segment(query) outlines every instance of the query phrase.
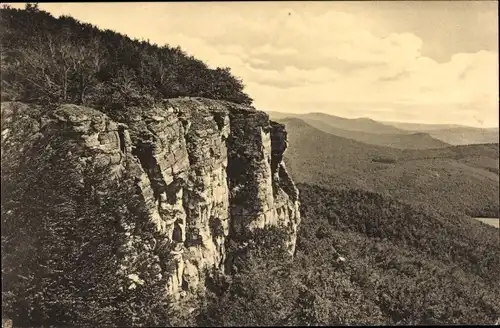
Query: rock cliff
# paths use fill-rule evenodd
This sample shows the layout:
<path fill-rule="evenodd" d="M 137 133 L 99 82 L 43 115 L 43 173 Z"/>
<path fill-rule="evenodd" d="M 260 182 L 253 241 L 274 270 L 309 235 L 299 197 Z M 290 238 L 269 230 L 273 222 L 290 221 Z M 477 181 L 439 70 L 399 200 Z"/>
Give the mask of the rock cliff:
<path fill-rule="evenodd" d="M 127 237 L 127 242 L 120 246 L 121 262 L 117 267 L 117 273 L 129 278 L 131 288 L 147 279 L 139 272 L 133 272 L 131 263 L 140 255 L 149 254 L 155 259 L 156 273 L 165 279 L 165 287 L 171 295 L 178 297 L 202 289 L 205 269 L 223 270 L 227 256 L 225 246 L 229 239 L 244 243 L 249 231 L 271 225 L 281 226 L 288 232 L 290 253 L 294 251 L 297 229 L 300 222 L 298 192 L 284 165 L 283 154 L 287 146 L 286 131 L 283 125 L 269 121 L 268 115 L 251 107 L 201 98 L 178 98 L 166 100 L 149 108 L 129 108 L 112 117 L 94 109 L 73 105 L 64 105 L 50 111 L 38 106 L 12 102 L 2 104 L 2 174 L 12 174 L 23 169 L 23 161 L 34 161 L 55 146 L 49 140 L 59 138 L 71 154 L 65 165 L 73 167 L 79 174 L 71 183 L 85 185 L 103 199 L 112 192 L 109 187 L 111 181 L 120 181 L 125 174 L 134 178 L 140 200 L 147 213 L 145 220 L 153 236 L 148 239 L 134 220 L 120 220 L 121 228 Z M 83 167 L 87 167 L 104 172 L 105 179 L 90 182 Z M 27 150 L 30 158 L 16 159 L 15 153 L 26 154 Z M 162 254 L 159 245 L 168 245 L 168 254 Z"/>

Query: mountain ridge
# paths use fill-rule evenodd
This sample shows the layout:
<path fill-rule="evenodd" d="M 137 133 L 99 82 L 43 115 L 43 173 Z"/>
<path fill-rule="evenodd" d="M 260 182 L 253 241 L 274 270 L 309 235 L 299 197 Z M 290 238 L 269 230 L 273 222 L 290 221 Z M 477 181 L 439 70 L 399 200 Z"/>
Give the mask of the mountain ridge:
<path fill-rule="evenodd" d="M 280 120 L 288 127 L 289 145 L 285 160 L 292 175 L 298 183 L 317 184 L 321 186 L 339 188 L 359 188 L 364 190 L 389 194 L 394 197 L 422 203 L 432 204 L 436 210 L 465 212 L 473 216 L 478 216 L 490 214 L 494 217 L 498 216 L 498 163 L 498 144 L 490 144 L 463 146 L 452 146 L 434 149 L 399 149 L 373 145 L 333 135 L 317 129 L 297 118 Z M 320 150 L 315 152 L 319 145 Z"/>
<path fill-rule="evenodd" d="M 298 114 L 269 111 L 270 117 L 278 121 L 289 117 L 296 117 L 307 121 L 312 125 L 326 132 L 364 142 L 382 146 L 393 145 L 397 148 L 411 148 L 412 142 L 422 148 L 444 147 L 445 144 L 454 145 L 493 143 L 499 143 L 499 132 L 498 128 L 482 128 L 467 126 L 443 124 L 428 124 L 379 121 L 366 117 L 350 119 L 324 113 L 314 112 L 302 114 Z M 428 146 L 425 141 L 419 139 L 398 142 L 398 138 L 405 138 L 404 135 L 415 135 L 416 133 L 427 134 Z M 366 135 L 370 133 L 374 134 L 372 136 Z"/>
<path fill-rule="evenodd" d="M 429 133 L 420 132 L 416 132 L 405 134 L 400 134 L 396 135 L 392 134 L 382 134 L 368 133 L 361 131 L 343 130 L 345 129 L 336 128 L 322 121 L 308 118 L 301 118 L 307 123 L 316 128 L 328 133 L 338 136 L 362 142 L 364 143 L 402 149 L 418 149 L 441 148 L 448 147 L 450 145 L 432 137 Z"/>

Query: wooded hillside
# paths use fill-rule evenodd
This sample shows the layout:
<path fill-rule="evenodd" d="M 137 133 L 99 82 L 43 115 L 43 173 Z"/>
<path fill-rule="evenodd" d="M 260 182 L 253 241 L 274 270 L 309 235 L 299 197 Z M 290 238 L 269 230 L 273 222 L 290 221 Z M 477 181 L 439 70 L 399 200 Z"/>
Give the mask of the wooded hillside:
<path fill-rule="evenodd" d="M 57 18 L 33 5 L 27 5 L 26 10 L 12 9 L 5 5 L 1 10 L 1 33 L 2 101 L 13 100 L 48 104 L 59 103 L 71 103 L 88 105 L 100 109 L 115 110 L 123 107 L 151 103 L 159 99 L 186 96 L 197 96 L 251 105 L 252 99 L 244 93 L 242 81 L 232 75 L 229 68 L 210 68 L 203 62 L 187 54 L 179 47 L 152 44 L 144 40 L 135 40 L 111 30 L 101 30 L 90 24 L 80 22 L 68 15 Z"/>

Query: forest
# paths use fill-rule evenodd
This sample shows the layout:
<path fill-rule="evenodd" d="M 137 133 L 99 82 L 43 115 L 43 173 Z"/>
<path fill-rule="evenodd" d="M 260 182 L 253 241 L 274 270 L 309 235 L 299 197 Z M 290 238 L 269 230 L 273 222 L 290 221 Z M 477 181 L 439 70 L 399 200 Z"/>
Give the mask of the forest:
<path fill-rule="evenodd" d="M 135 40 L 111 30 L 102 30 L 90 24 L 80 22 L 69 16 L 63 16 L 56 18 L 34 5 L 28 4 L 25 10 L 14 9 L 4 5 L 0 12 L 2 20 L 0 36 L 1 43 L 2 89 L 2 101 L 18 101 L 54 105 L 62 103 L 72 103 L 90 106 L 106 112 L 117 110 L 126 106 L 150 105 L 161 99 L 187 96 L 197 96 L 220 100 L 226 100 L 242 104 L 251 104 L 252 100 L 243 90 L 244 86 L 241 80 L 232 75 L 229 68 L 209 68 L 205 63 L 187 54 L 179 47 L 152 44 L 145 40 Z"/>
<path fill-rule="evenodd" d="M 300 227 L 296 254 L 292 260 L 279 246 L 280 231 L 272 228 L 261 231 L 260 249 L 247 249 L 245 266 L 232 277 L 231 284 L 221 283 L 202 309 L 193 325 L 208 326 L 339 325 L 388 325 L 493 324 L 500 313 L 500 288 L 495 282 L 500 274 L 500 258 L 498 254 L 498 232 L 494 228 L 467 218 L 446 218 L 426 209 L 413 206 L 371 192 L 356 190 L 330 190 L 312 185 L 300 184 L 303 220 Z M 275 247 L 265 247 L 270 240 Z"/>
<path fill-rule="evenodd" d="M 330 190 L 311 185 L 300 184 L 303 220 L 300 227 L 296 252 L 293 257 L 286 251 L 284 230 L 274 227 L 255 231 L 248 246 L 240 248 L 230 242 L 227 246 L 234 259 L 230 263 L 230 276 L 208 271 L 206 285 L 208 289 L 204 295 L 190 304 L 194 312 L 179 309 L 161 297 L 161 281 L 113 294 L 120 299 L 101 297 L 114 291 L 114 285 L 123 283 L 112 272 L 115 256 L 104 262 L 103 252 L 115 252 L 99 245 L 102 239 L 110 238 L 120 243 L 124 237 L 122 231 L 113 229 L 117 218 L 101 217 L 99 226 L 95 224 L 95 201 L 88 191 L 74 191 L 71 195 L 81 194 L 86 204 L 79 214 L 59 212 L 41 213 L 35 209 L 52 196 L 39 193 L 33 206 L 17 209 L 48 223 L 51 215 L 62 217 L 54 226 L 45 226 L 43 232 L 21 222 L 9 222 L 7 229 L 20 229 L 27 236 L 48 233 L 43 250 L 20 249 L 15 253 L 26 260 L 20 263 L 26 276 L 20 279 L 13 270 L 2 272 L 11 287 L 2 293 L 4 308 L 21 326 L 35 323 L 76 325 L 143 326 L 202 326 L 354 325 L 493 324 L 500 313 L 500 291 L 495 282 L 500 272 L 500 258 L 497 251 L 498 233 L 493 227 L 463 218 L 446 219 L 423 208 L 418 208 L 366 191 Z M 82 262 L 82 269 L 61 275 L 56 272 L 47 272 L 41 276 L 32 275 L 40 270 L 36 266 L 47 261 L 64 262 L 77 260 Z M 126 203 L 133 207 L 136 203 L 132 188 L 122 189 L 102 205 L 115 212 Z M 80 216 L 84 233 L 75 240 L 67 233 L 58 236 L 57 231 L 64 231 L 67 222 L 76 219 L 75 215 Z M 97 287 L 74 293 L 64 285 L 67 279 L 73 287 L 85 285 Z M 148 268 L 151 259 L 138 257 L 134 266 Z M 2 247 L 15 247 L 15 240 L 2 239 Z M 134 220 L 140 213 L 126 212 L 124 220 Z M 9 257 L 3 260 L 13 269 L 17 259 Z M 85 245 L 90 244 L 96 251 L 91 253 Z M 154 271 L 143 269 L 148 274 L 155 275 Z M 52 167 L 46 166 L 47 175 Z"/>

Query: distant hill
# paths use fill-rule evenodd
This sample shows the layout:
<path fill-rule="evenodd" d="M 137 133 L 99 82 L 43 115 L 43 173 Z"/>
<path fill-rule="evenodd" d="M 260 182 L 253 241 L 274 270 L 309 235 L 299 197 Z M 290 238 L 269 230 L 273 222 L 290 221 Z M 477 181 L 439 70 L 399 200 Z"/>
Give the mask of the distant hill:
<path fill-rule="evenodd" d="M 264 110 L 269 116 L 271 120 L 277 120 L 285 118 L 301 117 L 300 116 L 304 114 L 302 114 L 288 113 L 284 112 L 268 111 Z"/>
<path fill-rule="evenodd" d="M 449 144 L 454 145 L 476 144 L 487 143 L 499 143 L 499 128 L 478 128 L 466 126 L 455 125 L 423 124 L 392 122 L 382 122 L 380 123 L 391 125 L 397 128 L 409 131 L 427 133 L 433 137 Z"/>
<path fill-rule="evenodd" d="M 309 120 L 320 121 L 334 128 L 341 129 L 349 131 L 353 131 L 378 134 L 410 134 L 411 132 L 397 128 L 393 126 L 384 124 L 368 118 L 362 118 L 350 119 L 322 113 L 315 112 L 304 114 L 294 114 L 274 112 L 267 112 L 272 120 L 277 120 L 289 117 L 295 117 L 307 121 Z"/>
<path fill-rule="evenodd" d="M 293 117 L 301 119 L 319 130 L 338 136 L 374 145 L 390 147 L 402 149 L 421 149 L 442 148 L 450 145 L 432 137 L 427 133 L 415 132 L 406 131 L 365 118 L 353 119 L 348 119 L 321 113 L 293 114 L 274 112 L 268 112 L 271 118 L 279 122 L 284 119 Z"/>
<path fill-rule="evenodd" d="M 490 129 L 464 128 L 453 128 L 451 129 L 431 131 L 422 131 L 428 133 L 435 138 L 443 141 L 450 144 L 455 145 L 475 144 L 488 143 L 499 143 L 499 132 L 498 128 Z"/>
<path fill-rule="evenodd" d="M 456 146 L 438 149 L 420 150 L 403 150 L 386 147 L 370 145 L 330 134 L 319 130 L 297 118 L 281 119 L 286 126 L 290 143 L 284 158 L 295 180 L 300 183 L 305 183 L 340 189 L 358 189 L 382 193 L 404 201 L 431 205 L 436 210 L 450 213 L 455 212 L 467 213 L 472 216 L 497 217 L 499 210 L 498 200 L 499 194 L 498 155 L 499 151 L 498 144 L 473 145 L 469 146 Z"/>
<path fill-rule="evenodd" d="M 320 120 L 334 127 L 341 129 L 352 131 L 357 131 L 369 133 L 380 134 L 407 134 L 408 132 L 394 127 L 389 125 L 386 125 L 371 119 L 367 118 L 362 118 L 350 119 L 326 114 L 322 113 L 310 113 L 304 115 L 301 118 L 307 119 Z"/>
<path fill-rule="evenodd" d="M 299 114 L 268 111 L 270 118 L 278 121 L 285 118 L 298 118 L 323 131 L 339 136 L 375 145 L 385 146 L 404 149 L 418 149 L 441 148 L 450 145 L 463 145 L 472 144 L 495 143 L 499 142 L 499 128 L 478 128 L 460 125 L 444 124 L 431 124 L 379 121 L 366 118 L 349 119 L 323 113 L 315 113 Z"/>
<path fill-rule="evenodd" d="M 323 120 L 311 119 L 306 116 L 301 117 L 301 119 L 319 130 L 338 136 L 358 141 L 369 144 L 404 149 L 422 149 L 441 148 L 450 146 L 450 145 L 439 140 L 432 138 L 429 134 L 420 132 L 405 134 L 381 134 L 358 131 L 346 130 L 334 127 Z M 276 119 L 279 122 L 283 119 Z"/>
<path fill-rule="evenodd" d="M 412 123 L 393 121 L 379 121 L 379 122 L 387 125 L 391 125 L 397 128 L 402 130 L 413 131 L 424 131 L 441 130 L 457 128 L 468 128 L 468 126 L 455 124 L 434 124 L 416 123 Z"/>

